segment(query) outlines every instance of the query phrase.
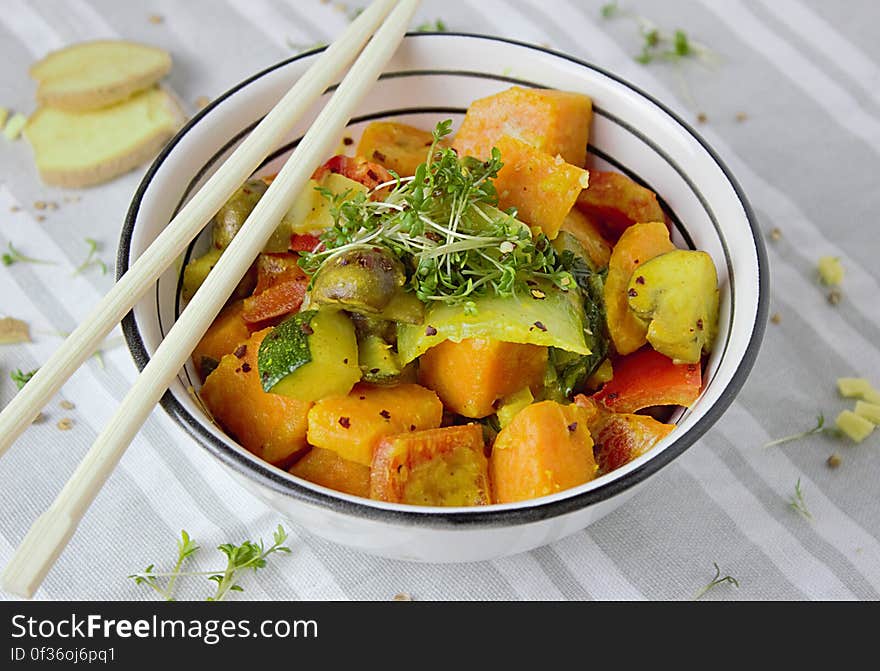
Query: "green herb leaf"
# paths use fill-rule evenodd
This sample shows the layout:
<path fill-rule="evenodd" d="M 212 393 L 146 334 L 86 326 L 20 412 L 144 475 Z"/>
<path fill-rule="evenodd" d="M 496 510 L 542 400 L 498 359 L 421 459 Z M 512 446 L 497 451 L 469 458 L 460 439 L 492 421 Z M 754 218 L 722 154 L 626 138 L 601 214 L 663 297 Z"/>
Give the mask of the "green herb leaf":
<path fill-rule="evenodd" d="M 16 385 L 18 390 L 21 390 L 30 379 L 37 373 L 38 369 L 32 370 L 26 373 L 22 372 L 19 368 L 9 374 L 11 378 Z"/>

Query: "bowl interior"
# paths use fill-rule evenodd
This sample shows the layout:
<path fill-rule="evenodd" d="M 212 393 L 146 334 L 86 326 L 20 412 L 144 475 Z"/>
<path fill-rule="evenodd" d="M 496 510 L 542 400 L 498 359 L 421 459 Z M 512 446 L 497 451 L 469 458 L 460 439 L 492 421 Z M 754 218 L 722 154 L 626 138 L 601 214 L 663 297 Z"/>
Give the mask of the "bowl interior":
<path fill-rule="evenodd" d="M 673 223 L 673 240 L 678 246 L 704 250 L 711 255 L 718 270 L 721 299 L 719 335 L 704 372 L 704 391 L 692 408 L 675 413 L 676 430 L 644 456 L 581 487 L 520 504 L 497 505 L 476 509 L 432 509 L 365 501 L 300 480 L 255 458 L 215 427 L 193 393 L 200 384 L 191 363 L 184 367 L 162 404 L 214 454 L 244 474 L 280 491 L 330 506 L 342 501 L 355 512 L 368 508 L 421 516 L 441 514 L 463 519 L 487 518 L 526 508 L 544 516 L 582 506 L 632 486 L 672 460 L 709 428 L 738 392 L 756 356 L 766 316 L 767 302 L 764 249 L 747 202 L 722 163 L 689 127 L 643 93 L 592 66 L 539 48 L 480 35 L 410 35 L 350 123 L 346 134 L 355 139 L 370 120 L 389 119 L 428 129 L 445 118 L 457 126 L 471 101 L 515 85 L 556 88 L 587 93 L 595 102 L 589 147 L 591 167 L 621 171 L 656 192 Z M 124 272 L 193 193 L 205 182 L 270 108 L 318 56 L 312 53 L 280 63 L 234 88 L 197 115 L 159 156 L 138 190 L 127 219 L 120 248 L 118 272 Z M 207 228 L 137 305 L 124 324 L 127 338 L 138 365 L 144 366 L 183 308 L 179 295 L 183 264 L 210 244 Z M 276 173 L 314 118 L 314 112 L 303 118 L 256 174 Z"/>

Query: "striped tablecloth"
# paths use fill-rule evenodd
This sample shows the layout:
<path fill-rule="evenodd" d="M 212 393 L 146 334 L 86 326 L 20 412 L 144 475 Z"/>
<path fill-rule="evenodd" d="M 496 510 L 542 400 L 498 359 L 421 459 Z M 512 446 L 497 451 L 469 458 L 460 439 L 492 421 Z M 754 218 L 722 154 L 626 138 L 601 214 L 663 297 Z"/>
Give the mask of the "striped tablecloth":
<path fill-rule="evenodd" d="M 548 46 L 606 67 L 653 94 L 694 122 L 740 180 L 767 235 L 771 263 L 772 315 L 760 357 L 740 397 L 712 430 L 623 507 L 579 534 L 526 554 L 474 565 L 418 565 L 365 556 L 292 529 L 291 552 L 242 582 L 251 599 L 385 600 L 405 592 L 420 600 L 676 600 L 693 598 L 716 572 L 736 578 L 704 594 L 703 600 L 875 600 L 880 592 L 880 430 L 858 446 L 823 434 L 768 450 L 762 447 L 769 439 L 811 428 L 820 412 L 830 419 L 852 404 L 836 394 L 836 377 L 860 375 L 880 384 L 880 230 L 875 218 L 880 208 L 880 42 L 875 38 L 880 11 L 872 0 L 839 4 L 810 0 L 718 0 L 621 3 L 624 8 L 644 15 L 670 34 L 678 27 L 719 56 L 710 68 L 696 61 L 636 63 L 643 41 L 636 22 L 626 16 L 602 18 L 602 1 L 555 0 L 443 2 L 426 0 L 418 21 L 442 20 L 448 29 L 490 33 Z M 29 114 L 35 106 L 27 66 L 48 51 L 78 40 L 120 36 L 158 45 L 172 52 L 175 66 L 167 82 L 193 112 L 200 97 L 214 97 L 245 77 L 306 47 L 331 40 L 345 26 L 355 6 L 316 0 L 153 0 L 146 4 L 106 0 L 3 0 L 0 23 L 0 105 Z M 149 564 L 172 562 L 179 529 L 186 529 L 205 548 L 195 566 L 214 569 L 213 545 L 270 536 L 280 518 L 243 489 L 159 409 L 136 438 L 36 597 L 42 599 L 153 599 L 156 595 L 125 577 Z M 98 257 L 111 265 L 124 213 L 145 168 L 83 193 L 63 192 L 40 185 L 26 143 L 0 141 L 0 248 L 12 243 L 24 253 L 53 261 L 56 265 L 17 264 L 0 268 L 0 314 L 29 322 L 34 343 L 0 347 L 0 405 L 16 393 L 8 372 L 37 368 L 107 289 L 113 277 L 95 265 L 73 274 L 89 252 L 86 237 L 100 242 Z M 49 505 L 134 378 L 136 370 L 118 334 L 82 369 L 0 462 L 0 565 L 6 562 L 34 519 Z M 839 303 L 831 304 L 816 277 L 817 260 L 824 255 L 839 256 L 846 272 Z M 181 582 L 180 599 L 204 599 L 209 587 L 202 578 Z M 798 486 L 809 516 L 791 507 Z M 832 452 L 842 457 L 837 469 L 825 464 Z M 57 426 L 65 417 L 73 421 L 68 431 Z"/>

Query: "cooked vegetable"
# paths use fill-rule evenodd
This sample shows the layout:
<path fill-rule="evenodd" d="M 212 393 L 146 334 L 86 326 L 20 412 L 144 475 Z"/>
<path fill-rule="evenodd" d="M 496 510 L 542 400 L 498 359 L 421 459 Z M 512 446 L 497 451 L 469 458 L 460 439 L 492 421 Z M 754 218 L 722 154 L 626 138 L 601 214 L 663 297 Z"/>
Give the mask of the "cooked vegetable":
<path fill-rule="evenodd" d="M 662 423 L 647 415 L 608 412 L 596 405 L 593 399 L 580 395 L 574 400 L 577 404 L 588 408 L 593 405 L 596 413 L 588 425 L 594 442 L 594 453 L 600 474 L 607 473 L 622 466 L 652 449 L 656 444 L 675 429 L 675 425 Z"/>
<path fill-rule="evenodd" d="M 554 240 L 554 244 L 561 240 L 560 246 L 554 245 L 560 253 L 564 249 L 569 249 L 586 260 L 593 271 L 599 271 L 608 267 L 612 249 L 611 245 L 602 235 L 597 225 L 592 219 L 577 208 L 573 208 L 566 215 L 560 230 L 560 235 Z M 575 248 L 570 242 L 565 239 L 572 235 L 579 244 L 579 248 Z"/>
<path fill-rule="evenodd" d="M 530 388 L 527 386 L 501 399 L 498 404 L 497 417 L 500 428 L 506 427 L 521 410 L 532 403 L 535 399 Z"/>
<path fill-rule="evenodd" d="M 212 240 L 214 248 L 221 250 L 225 249 L 231 242 L 268 188 L 264 181 L 260 179 L 251 179 L 239 188 L 220 209 L 214 217 Z M 287 251 L 286 240 L 284 246 L 280 249 L 275 249 L 270 251 Z"/>
<path fill-rule="evenodd" d="M 425 386 L 435 391 L 449 410 L 469 418 L 480 418 L 493 414 L 498 400 L 527 386 L 536 393 L 540 390 L 547 363 L 547 348 L 535 345 L 505 342 L 489 338 L 467 338 L 457 342 L 450 340 L 440 342 L 419 358 L 419 381 Z"/>
<path fill-rule="evenodd" d="M 444 506 L 464 506 L 487 505 L 491 502 L 487 460 L 485 455 L 482 429 L 476 423 L 425 430 L 389 436 L 381 439 L 374 453 L 371 471 L 370 498 L 384 501 L 417 505 Z"/>
<path fill-rule="evenodd" d="M 392 122 L 368 123 L 354 156 L 335 155 L 319 167 L 278 226 L 268 248 L 252 266 L 248 295 L 222 313 L 194 354 L 207 379 L 205 386 L 223 427 L 244 433 L 247 446 L 302 478 L 356 496 L 415 505 L 467 506 L 518 501 L 548 495 L 581 485 L 646 453 L 675 427 L 659 422 L 672 405 L 691 405 L 701 393 L 700 359 L 712 346 L 718 311 L 717 277 L 709 255 L 676 249 L 670 238 L 667 219 L 654 193 L 621 175 L 597 170 L 595 184 L 584 168 L 592 102 L 581 94 L 516 87 L 474 103 L 451 147 L 452 120 L 441 121 L 431 133 Z M 220 255 L 219 246 L 187 268 L 186 292 L 193 293 Z M 841 388 L 879 404 L 857 408 L 873 417 L 880 413 L 880 395 L 866 382 Z M 241 220 L 258 194 L 240 192 L 225 208 Z M 292 424 L 301 434 L 282 442 L 294 430 L 283 422 L 284 403 L 295 403 Z M 216 226 L 222 245 L 238 230 L 234 222 Z M 282 427 L 274 442 L 267 438 L 275 424 Z M 238 345 L 241 336 L 268 327 Z M 247 355 L 255 364 L 236 362 Z"/>
<path fill-rule="evenodd" d="M 250 330 L 242 318 L 243 302 L 238 300 L 225 307 L 211 325 L 194 350 L 192 356 L 193 362 L 202 380 L 218 366 L 224 355 L 232 353 L 250 337 Z"/>
<path fill-rule="evenodd" d="M 271 328 L 253 333 L 234 353 L 223 356 L 217 368 L 207 377 L 200 394 L 202 400 L 216 421 L 245 448 L 270 463 L 282 467 L 290 462 L 308 446 L 306 441 L 307 417 L 310 403 L 279 395 L 266 393 L 260 383 L 257 360 L 262 341 L 271 333 Z"/>
<path fill-rule="evenodd" d="M 870 435 L 873 431 L 875 424 L 863 417 L 850 410 L 842 410 L 837 417 L 835 424 L 837 428 L 853 441 L 857 442 L 861 442 Z"/>
<path fill-rule="evenodd" d="M 501 341 L 554 347 L 584 355 L 591 354 L 592 336 L 585 331 L 585 315 L 581 292 L 574 290 L 563 292 L 547 282 L 535 281 L 528 291 L 514 296 L 476 298 L 468 305 L 437 303 L 428 307 L 423 324 L 415 325 L 401 324 L 398 329 L 398 352 L 403 363 L 409 363 L 437 344 L 446 340 L 460 341 L 469 338 L 490 338 Z"/>
<path fill-rule="evenodd" d="M 273 236 L 273 241 L 277 239 L 278 244 L 294 235 L 316 235 L 333 226 L 332 201 L 327 196 L 332 195 L 341 202 L 351 198 L 357 194 L 366 192 L 366 186 L 341 174 L 327 171 L 320 180 L 312 178 L 307 186 L 299 195 L 282 219 L 281 225 Z"/>
<path fill-rule="evenodd" d="M 626 230 L 615 245 L 610 259 L 608 273 L 604 287 L 604 300 L 609 334 L 618 353 L 624 355 L 634 352 L 647 342 L 647 325 L 634 314 L 629 306 L 627 293 L 629 282 L 635 270 L 652 258 L 675 249 L 669 238 L 668 232 L 664 224 L 658 222 L 634 224 Z"/>
<path fill-rule="evenodd" d="M 181 296 L 187 301 L 192 299 L 198 289 L 204 282 L 210 272 L 219 260 L 223 251 L 212 246 L 205 254 L 190 261 L 184 268 Z M 255 273 L 252 267 L 241 280 L 233 294 L 232 299 L 244 298 L 249 295 L 255 286 Z"/>
<path fill-rule="evenodd" d="M 358 345 L 358 358 L 363 381 L 378 384 L 390 384 L 399 380 L 403 370 L 396 353 L 390 344 L 380 337 L 375 335 L 369 335 L 360 339 Z"/>
<path fill-rule="evenodd" d="M 258 324 L 284 316 L 299 309 L 302 303 L 310 280 L 298 264 L 298 257 L 294 254 L 261 254 L 256 262 L 257 274 L 257 284 L 251 296 L 245 299 L 242 317 L 247 324 Z"/>
<path fill-rule="evenodd" d="M 376 121 L 367 125 L 362 134 L 356 149 L 357 155 L 380 164 L 402 177 L 413 176 L 419 165 L 425 162 L 433 140 L 432 133 L 401 123 Z"/>
<path fill-rule="evenodd" d="M 369 191 L 374 190 L 381 184 L 393 181 L 394 177 L 382 166 L 366 158 L 358 156 L 351 157 L 340 154 L 332 157 L 314 172 L 313 178 L 320 181 L 329 173 L 337 173 L 363 185 Z M 374 197 L 380 194 L 373 192 Z"/>
<path fill-rule="evenodd" d="M 712 258 L 704 251 L 676 250 L 658 256 L 644 263 L 631 276 L 626 290 L 630 309 L 641 319 L 648 324 L 647 339 L 654 349 L 673 359 L 676 363 L 698 363 L 703 352 L 710 352 L 717 333 L 719 298 L 717 274 Z"/>
<path fill-rule="evenodd" d="M 314 305 L 330 305 L 375 315 L 385 309 L 406 281 L 406 272 L 400 260 L 389 251 L 378 246 L 364 247 L 352 248 L 329 257 L 322 264 L 312 280 L 311 300 Z"/>
<path fill-rule="evenodd" d="M 577 202 L 577 208 L 592 219 L 609 239 L 613 241 L 617 240 L 628 227 L 634 224 L 659 221 L 664 223 L 666 218 L 654 192 L 638 184 L 625 175 L 614 172 L 591 170 L 589 187 L 580 193 Z"/>
<path fill-rule="evenodd" d="M 291 474 L 319 485 L 356 496 L 367 498 L 370 496 L 370 467 L 345 459 L 332 450 L 314 447 L 304 456 L 297 461 L 289 470 Z"/>
<path fill-rule="evenodd" d="M 371 465 L 374 450 L 383 436 L 440 427 L 444 407 L 434 392 L 416 384 L 402 384 L 394 386 L 376 386 L 360 383 L 347 395 L 326 397 L 317 402 L 309 412 L 308 423 L 308 439 L 310 444 L 335 451 L 342 457 L 364 465 Z"/>
<path fill-rule="evenodd" d="M 592 102 L 588 96 L 577 93 L 543 89 L 529 89 L 515 86 L 506 90 L 472 102 L 454 139 L 453 146 L 461 154 L 485 160 L 504 135 L 516 137 L 552 156 L 560 155 L 566 162 L 579 167 L 584 167 L 592 112 Z"/>
<path fill-rule="evenodd" d="M 361 377 L 354 327 L 350 319 L 342 312 L 331 310 L 308 310 L 291 316 L 273 329 L 264 339 L 259 350 L 259 376 L 264 390 L 304 401 L 314 401 L 328 396 L 346 394 Z"/>
<path fill-rule="evenodd" d="M 583 304 L 586 329 L 589 334 L 591 354 L 583 355 L 554 347 L 550 349 L 549 365 L 545 381 L 544 398 L 560 401 L 570 400 L 573 394 L 583 390 L 588 379 L 607 357 L 609 345 L 604 304 L 604 274 L 590 271 L 582 257 L 573 255 L 571 249 L 564 249 L 562 253 L 563 262 L 569 269 L 583 293 Z"/>
<path fill-rule="evenodd" d="M 614 376 L 592 398 L 604 405 L 605 408 L 614 412 L 631 413 L 647 407 L 671 405 L 690 406 L 699 395 L 702 386 L 700 365 L 694 364 L 675 364 L 672 360 L 648 346 L 634 353 L 614 361 Z"/>
<path fill-rule="evenodd" d="M 546 153 L 519 139 L 504 135 L 494 144 L 500 152 L 504 165 L 498 172 L 495 182 L 498 198 L 498 206 L 502 209 L 515 208 L 518 219 L 533 227 L 538 227 L 551 240 L 555 238 L 567 215 L 574 205 L 580 193 L 589 184 L 589 173 L 581 168 L 567 163 L 557 156 Z"/>
<path fill-rule="evenodd" d="M 578 405 L 564 405 L 551 401 L 543 401 L 528 406 L 518 413 L 510 424 L 501 431 L 493 446 L 490 458 L 490 477 L 492 482 L 494 503 L 506 503 L 530 499 L 551 494 L 586 483 L 596 477 L 597 467 L 593 453 L 593 442 L 588 428 L 590 413 Z"/>

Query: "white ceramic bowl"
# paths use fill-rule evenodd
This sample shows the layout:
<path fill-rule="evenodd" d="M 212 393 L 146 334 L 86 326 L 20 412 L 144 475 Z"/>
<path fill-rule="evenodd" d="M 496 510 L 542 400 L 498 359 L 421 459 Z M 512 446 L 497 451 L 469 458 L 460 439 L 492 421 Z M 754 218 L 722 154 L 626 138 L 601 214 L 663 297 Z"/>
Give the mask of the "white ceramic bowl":
<path fill-rule="evenodd" d="M 595 103 L 589 150 L 599 161 L 633 177 L 658 193 L 673 221 L 676 244 L 708 251 L 718 267 L 721 292 L 720 334 L 704 374 L 705 390 L 692 408 L 676 414 L 677 429 L 644 456 L 585 485 L 528 502 L 473 508 L 421 508 L 364 500 L 311 484 L 257 459 L 214 426 L 187 392 L 188 385 L 198 386 L 198 378 L 188 366 L 162 400 L 164 408 L 248 487 L 281 513 L 317 535 L 370 553 L 401 559 L 437 562 L 481 560 L 525 551 L 572 534 L 615 509 L 708 430 L 737 394 L 754 363 L 763 333 L 768 303 L 766 254 L 752 211 L 730 172 L 696 132 L 657 101 L 613 75 L 581 61 L 540 48 L 493 37 L 458 34 L 417 34 L 408 36 L 382 78 L 362 104 L 349 129 L 353 137 L 369 120 L 392 119 L 430 129 L 441 119 L 452 118 L 457 125 L 471 101 L 514 85 L 546 87 L 587 93 Z M 119 248 L 118 273 L 125 272 L 187 199 L 317 57 L 313 52 L 281 62 L 234 87 L 195 116 L 165 148 L 142 181 L 130 208 Z M 179 313 L 180 266 L 173 265 L 126 319 L 123 327 L 135 361 L 143 367 Z M 274 172 L 312 120 L 305 118 L 260 172 Z M 189 248 L 192 254 L 207 246 L 207 232 Z"/>

